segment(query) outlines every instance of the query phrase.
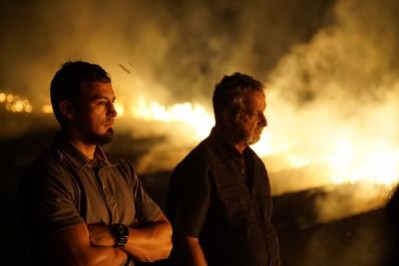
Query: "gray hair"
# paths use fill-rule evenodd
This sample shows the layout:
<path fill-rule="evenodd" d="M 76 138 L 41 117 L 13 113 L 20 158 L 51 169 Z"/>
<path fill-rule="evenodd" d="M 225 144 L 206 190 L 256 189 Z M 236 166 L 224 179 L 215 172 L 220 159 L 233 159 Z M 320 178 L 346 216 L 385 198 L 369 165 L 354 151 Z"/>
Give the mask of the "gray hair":
<path fill-rule="evenodd" d="M 260 81 L 256 80 L 250 76 L 245 74 L 239 73 L 235 73 L 229 76 L 224 76 L 222 80 L 215 86 L 213 97 L 213 105 L 216 123 L 219 123 L 223 121 L 223 113 L 227 112 L 231 118 L 232 117 L 237 118 L 238 115 L 245 107 L 243 100 L 243 96 L 246 92 L 251 91 L 263 91 L 264 85 Z"/>

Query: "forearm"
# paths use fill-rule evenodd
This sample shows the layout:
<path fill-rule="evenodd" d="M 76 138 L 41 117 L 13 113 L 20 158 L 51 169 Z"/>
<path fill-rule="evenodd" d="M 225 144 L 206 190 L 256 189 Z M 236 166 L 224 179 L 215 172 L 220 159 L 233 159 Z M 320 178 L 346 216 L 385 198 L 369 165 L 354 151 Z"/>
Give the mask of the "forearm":
<path fill-rule="evenodd" d="M 172 247 L 171 236 L 172 232 L 170 224 L 165 220 L 163 221 L 155 222 L 142 228 L 130 227 L 129 230 L 129 239 L 127 244 L 121 248 L 124 251 L 134 258 L 139 261 L 146 262 L 150 262 L 158 260 L 167 258 L 169 255 Z"/>
<path fill-rule="evenodd" d="M 91 244 L 88 228 L 85 224 L 76 224 L 78 225 L 71 226 L 63 230 L 56 233 L 50 240 L 49 245 L 51 249 L 51 253 L 57 265 L 73 266 L 77 265 L 88 266 L 100 266 L 104 265 L 117 266 L 123 265 L 127 261 L 128 257 L 126 253 L 119 249 L 113 247 L 97 246 Z"/>
<path fill-rule="evenodd" d="M 199 266 L 207 266 L 207 262 L 204 255 L 203 251 L 199 243 L 198 238 L 185 236 L 177 237 L 176 246 L 176 257 L 178 265 Z"/>
<path fill-rule="evenodd" d="M 169 256 L 172 246 L 171 238 L 172 230 L 170 225 L 164 215 L 160 214 L 160 216 L 151 223 L 141 226 L 134 225 L 129 227 L 129 233 L 128 242 L 123 246 L 118 247 L 118 249 L 124 252 L 132 257 L 136 260 L 144 262 L 150 262 L 166 258 Z M 93 247 L 114 247 L 118 243 L 111 227 L 102 225 L 89 225 L 88 227 L 90 231 L 90 242 Z"/>
<path fill-rule="evenodd" d="M 73 261 L 69 261 L 66 265 L 71 266 L 79 265 L 86 266 L 118 266 L 123 265 L 127 262 L 128 258 L 127 254 L 123 251 L 117 248 L 107 247 L 90 247 L 90 250 L 85 253 L 84 255 L 80 256 L 75 256 L 75 259 Z"/>

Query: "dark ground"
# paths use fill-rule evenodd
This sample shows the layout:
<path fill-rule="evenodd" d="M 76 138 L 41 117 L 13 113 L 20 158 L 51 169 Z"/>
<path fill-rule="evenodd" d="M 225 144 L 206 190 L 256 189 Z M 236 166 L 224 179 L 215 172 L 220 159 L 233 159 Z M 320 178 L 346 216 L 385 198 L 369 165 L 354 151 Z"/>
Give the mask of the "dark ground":
<path fill-rule="evenodd" d="M 326 191 L 321 188 L 292 193 L 274 197 L 274 218 L 280 237 L 282 258 L 285 266 L 350 266 L 372 266 L 399 265 L 396 261 L 396 232 L 388 216 L 387 208 L 382 208 L 336 221 L 322 224 L 315 223 L 315 199 Z M 24 245 L 22 228 L 18 220 L 16 205 L 16 193 L 19 180 L 25 168 L 52 140 L 53 130 L 42 129 L 37 131 L 24 134 L 20 137 L 0 139 L 0 189 L 1 215 L 0 224 L 2 248 L 1 253 L 1 265 L 29 265 L 29 256 Z M 125 147 L 123 151 L 119 149 L 118 154 L 127 157 L 134 162 L 159 140 L 155 139 L 132 139 L 127 135 L 120 134 L 108 149 L 112 152 L 116 150 L 112 147 Z M 152 197 L 162 206 L 169 178 L 169 172 L 159 172 L 154 174 L 141 175 L 144 186 Z"/>

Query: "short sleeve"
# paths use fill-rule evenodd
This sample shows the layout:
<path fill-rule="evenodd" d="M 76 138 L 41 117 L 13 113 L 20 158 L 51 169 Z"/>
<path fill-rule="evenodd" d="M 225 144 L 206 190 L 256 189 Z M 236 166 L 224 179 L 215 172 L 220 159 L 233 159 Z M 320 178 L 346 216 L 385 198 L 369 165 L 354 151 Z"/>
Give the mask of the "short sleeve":
<path fill-rule="evenodd" d="M 47 169 L 45 167 L 37 171 L 30 171 L 24 176 L 20 186 L 19 195 L 19 201 L 20 209 L 24 218 L 23 221 L 28 228 L 32 228 L 35 224 L 42 234 L 43 233 L 48 236 L 56 231 L 75 224 L 84 223 L 83 219 L 76 208 L 73 189 L 73 185 L 62 172 L 53 168 Z"/>
<path fill-rule="evenodd" d="M 173 226 L 174 232 L 184 235 L 198 237 L 200 234 L 205 221 L 209 206 L 210 200 L 210 194 L 209 171 L 207 167 L 192 166 L 192 167 L 186 164 L 179 164 L 173 172 L 170 181 L 166 203 L 167 205 L 167 212 Z"/>

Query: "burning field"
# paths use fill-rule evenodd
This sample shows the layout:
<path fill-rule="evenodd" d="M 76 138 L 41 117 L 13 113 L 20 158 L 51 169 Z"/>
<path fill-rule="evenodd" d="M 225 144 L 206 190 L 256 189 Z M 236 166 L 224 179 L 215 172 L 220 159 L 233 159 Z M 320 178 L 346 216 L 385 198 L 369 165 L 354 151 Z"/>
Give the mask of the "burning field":
<path fill-rule="evenodd" d="M 207 136 L 214 122 L 211 106 L 212 87 L 225 75 L 236 71 L 248 73 L 266 84 L 268 126 L 259 142 L 252 148 L 262 157 L 269 171 L 275 208 L 275 222 L 279 230 L 284 265 L 395 265 L 396 232 L 386 215 L 386 205 L 391 202 L 388 214 L 395 216 L 398 209 L 395 191 L 399 178 L 399 69 L 398 57 L 399 31 L 399 4 L 394 0 L 346 1 L 342 0 L 252 1 L 247 4 L 236 1 L 221 3 L 188 1 L 184 4 L 177 1 L 158 1 L 153 5 L 127 0 L 113 4 L 93 1 L 70 3 L 54 2 L 4 1 L 0 4 L 2 42 L 0 49 L 0 100 L 1 183 L 2 211 L 7 218 L 2 221 L 2 228 L 19 228 L 15 207 L 15 194 L 19 178 L 30 161 L 51 143 L 52 135 L 57 126 L 49 102 L 48 89 L 51 78 L 62 63 L 68 60 L 88 60 L 102 65 L 111 75 L 117 99 L 117 138 L 107 149 L 111 152 L 127 157 L 134 162 L 150 194 L 162 205 L 171 170 L 197 142 Z M 8 252 L 2 256 L 13 265 L 26 265 L 27 259 L 18 262 Z M 3 230 L 6 239 L 14 244 L 14 238 Z M 98 14 L 108 14 L 103 20 L 98 20 Z"/>

